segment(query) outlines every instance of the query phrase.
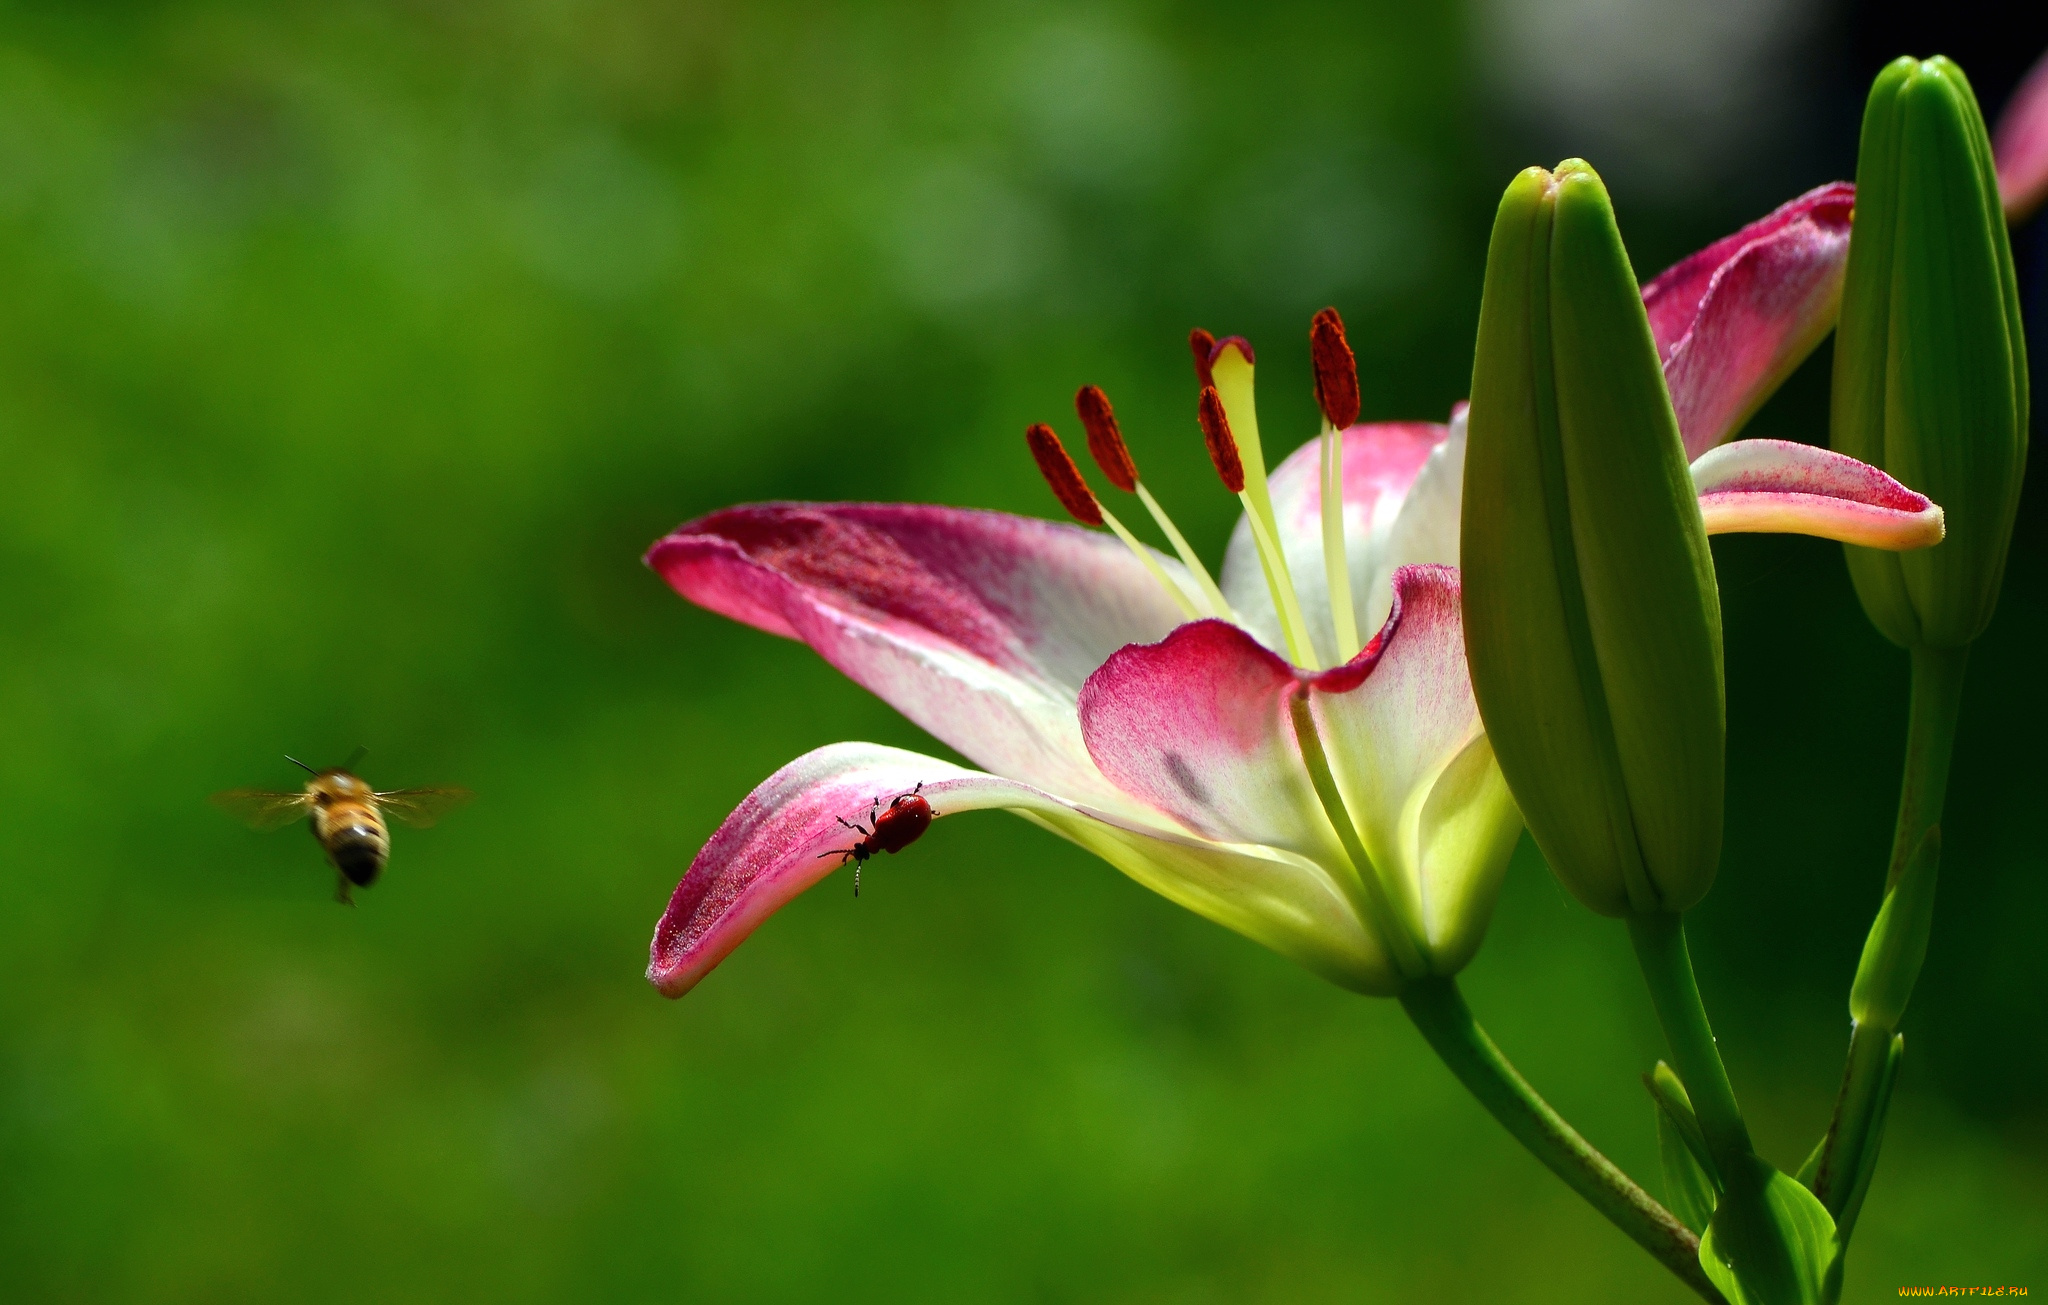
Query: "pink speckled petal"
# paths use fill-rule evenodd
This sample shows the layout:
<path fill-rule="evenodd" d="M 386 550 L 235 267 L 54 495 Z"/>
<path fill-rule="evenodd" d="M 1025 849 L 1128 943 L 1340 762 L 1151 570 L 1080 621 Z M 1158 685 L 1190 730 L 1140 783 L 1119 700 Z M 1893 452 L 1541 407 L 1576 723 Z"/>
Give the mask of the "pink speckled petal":
<path fill-rule="evenodd" d="M 1343 432 L 1346 552 L 1355 605 L 1364 629 L 1387 610 L 1388 542 L 1407 494 L 1448 432 L 1443 424 L 1423 422 L 1384 422 L 1354 425 Z M 1304 443 L 1271 472 L 1269 484 L 1283 548 L 1319 658 L 1328 664 L 1336 660 L 1335 643 L 1322 550 L 1319 439 Z M 1219 584 L 1247 628 L 1271 649 L 1285 647 L 1247 521 L 1240 519 L 1228 546 Z"/>
<path fill-rule="evenodd" d="M 1688 455 L 1693 458 L 1731 437 L 1833 327 L 1838 312 L 1854 195 L 1851 183 L 1836 182 L 1817 188 L 1671 267 L 1643 288 L 1643 296 Z"/>
<path fill-rule="evenodd" d="M 1713 449 L 1693 462 L 1692 473 L 1708 533 L 1760 532 L 1805 534 L 1891 551 L 1918 549 L 1939 543 L 1944 533 L 1943 509 L 1876 468 L 1833 451 L 1787 441 L 1747 439 Z"/>
<path fill-rule="evenodd" d="M 2048 198 L 2048 54 L 2044 54 L 2014 93 L 2001 114 L 1992 139 L 2000 193 L 2008 222 L 2017 225 L 2031 216 Z"/>
<path fill-rule="evenodd" d="M 920 784 L 937 818 L 996 807 L 1015 811 L 1094 852 L 1155 891 L 1257 941 L 1348 988 L 1382 994 L 1398 990 L 1398 980 L 1342 893 L 1319 866 L 1276 849 L 1215 843 L 1060 800 L 1040 790 L 902 750 L 861 743 L 838 743 L 791 762 L 751 793 L 699 852 L 659 921 L 651 948 L 648 978 L 662 993 L 677 998 L 690 990 L 775 911 L 840 867 L 841 858 L 830 854 L 853 839 L 837 819 L 864 820 L 878 797 L 885 801 Z"/>
<path fill-rule="evenodd" d="M 1089 761 L 1074 714 L 1075 695 L 1088 674 L 1120 645 L 1159 638 L 1181 621 L 1180 611 L 1115 538 L 1060 524 L 994 513 L 910 505 L 773 503 L 728 509 L 680 527 L 649 550 L 646 561 L 682 595 L 714 611 L 804 643 L 927 731 L 990 770 L 1066 796 L 1114 804 L 1123 801 Z M 1169 574 L 1184 574 L 1177 562 L 1161 559 Z"/>

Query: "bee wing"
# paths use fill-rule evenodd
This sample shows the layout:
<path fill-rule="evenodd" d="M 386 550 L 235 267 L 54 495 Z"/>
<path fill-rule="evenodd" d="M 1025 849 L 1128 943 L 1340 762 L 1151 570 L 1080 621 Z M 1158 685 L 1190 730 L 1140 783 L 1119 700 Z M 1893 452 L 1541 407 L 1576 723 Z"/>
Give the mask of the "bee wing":
<path fill-rule="evenodd" d="M 474 794 L 468 789 L 457 786 L 431 786 L 379 793 L 375 795 L 379 807 L 409 825 L 417 827 L 429 827 L 436 823 L 441 816 L 473 798 Z"/>
<path fill-rule="evenodd" d="M 245 788 L 214 793 L 209 800 L 212 804 L 255 829 L 266 831 L 276 829 L 303 816 L 311 804 L 311 796 L 304 791 L 286 792 Z"/>

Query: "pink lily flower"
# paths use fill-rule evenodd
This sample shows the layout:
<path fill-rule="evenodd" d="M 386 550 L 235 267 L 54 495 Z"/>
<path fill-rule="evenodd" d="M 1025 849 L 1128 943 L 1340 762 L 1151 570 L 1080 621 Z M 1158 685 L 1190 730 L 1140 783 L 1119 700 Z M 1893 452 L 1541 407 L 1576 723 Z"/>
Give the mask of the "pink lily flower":
<path fill-rule="evenodd" d="M 1456 562 L 1465 423 L 1355 423 L 1356 397 L 1332 438 L 1342 445 L 1340 523 L 1353 607 L 1378 634 L 1343 658 L 1326 565 L 1318 440 L 1276 467 L 1269 482 L 1274 545 L 1286 558 L 1315 670 L 1293 664 L 1248 515 L 1229 545 L 1217 597 L 1233 619 L 1198 618 L 1206 579 L 1179 561 L 1067 524 L 932 506 L 774 503 L 727 509 L 682 526 L 651 548 L 647 563 L 692 602 L 813 647 L 829 662 L 983 769 L 860 742 L 829 745 L 793 761 L 754 790 L 699 852 L 662 915 L 652 945 L 649 979 L 668 996 L 684 994 L 779 907 L 838 867 L 856 824 L 917 787 L 937 816 L 1004 807 L 1086 848 L 1155 891 L 1358 992 L 1394 996 L 1412 979 L 1454 974 L 1476 953 L 1521 824 L 1480 725 L 1466 672 Z M 1818 448 L 1775 441 L 1724 442 L 1832 326 L 1839 299 L 1851 189 L 1842 183 L 1816 190 L 1672 268 L 1643 291 L 1711 530 L 1785 530 L 1899 549 L 1940 539 L 1941 509 L 1868 466 Z M 1238 348 L 1249 393 L 1249 347 L 1225 340 L 1209 361 Z"/>
<path fill-rule="evenodd" d="M 2028 219 L 2048 198 L 2048 54 L 2044 54 L 2013 94 L 2000 118 L 1993 136 L 1993 151 L 2001 199 L 2009 224 L 2016 225 Z"/>

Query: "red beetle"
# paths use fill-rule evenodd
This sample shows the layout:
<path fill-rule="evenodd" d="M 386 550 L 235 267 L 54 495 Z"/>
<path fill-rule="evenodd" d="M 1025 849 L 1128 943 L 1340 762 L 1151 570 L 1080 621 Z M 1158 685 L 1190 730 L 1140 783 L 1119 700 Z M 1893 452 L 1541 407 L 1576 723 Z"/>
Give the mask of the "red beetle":
<path fill-rule="evenodd" d="M 854 896 L 859 896 L 860 871 L 866 860 L 880 852 L 896 853 L 922 836 L 936 816 L 928 801 L 920 795 L 922 782 L 912 790 L 894 797 L 885 810 L 878 796 L 871 809 L 869 826 L 838 819 L 838 824 L 862 836 L 852 847 L 823 852 L 820 857 L 840 855 L 842 865 L 849 859 L 855 863 Z"/>

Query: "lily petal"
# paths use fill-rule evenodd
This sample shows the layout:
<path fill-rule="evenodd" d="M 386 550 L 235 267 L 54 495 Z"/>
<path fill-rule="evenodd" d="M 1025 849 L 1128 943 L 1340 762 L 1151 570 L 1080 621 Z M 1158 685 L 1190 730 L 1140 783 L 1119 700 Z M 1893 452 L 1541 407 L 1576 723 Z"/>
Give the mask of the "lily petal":
<path fill-rule="evenodd" d="M 1387 583 L 1393 567 L 1385 562 L 1396 520 L 1411 489 L 1448 432 L 1444 425 L 1426 422 L 1359 423 L 1343 431 L 1344 527 L 1354 606 L 1366 628 L 1384 616 L 1390 601 Z M 1269 485 L 1282 546 L 1318 656 L 1328 665 L 1337 659 L 1322 545 L 1319 439 L 1312 439 L 1293 452 L 1270 474 Z M 1284 647 L 1275 610 L 1262 573 L 1248 522 L 1240 519 L 1228 545 L 1219 585 L 1248 629 L 1270 648 Z M 1450 539 L 1456 539 L 1454 515 Z"/>
<path fill-rule="evenodd" d="M 1207 839 L 1282 847 L 1331 867 L 1347 864 L 1304 766 L 1294 734 L 1289 701 L 1301 684 L 1291 666 L 1238 627 L 1218 619 L 1183 625 L 1158 644 L 1128 646 L 1110 657 L 1085 685 L 1078 700 L 1082 732 L 1097 766 L 1120 788 Z"/>
<path fill-rule="evenodd" d="M 1838 312 L 1854 196 L 1851 183 L 1837 182 L 1816 188 L 1666 270 L 1642 290 L 1688 457 L 1694 458 L 1731 437 L 1833 327 Z"/>
<path fill-rule="evenodd" d="M 1045 789 L 1117 806 L 1126 802 L 1090 762 L 1074 714 L 1075 696 L 1088 674 L 1121 645 L 1160 638 L 1183 618 L 1175 605 L 1117 539 L 1066 525 L 996 513 L 911 505 L 772 503 L 724 510 L 682 526 L 652 547 L 645 560 L 683 596 L 722 614 L 810 645 L 835 667 L 979 765 Z M 1169 575 L 1186 579 L 1179 562 L 1161 558 Z"/>
<path fill-rule="evenodd" d="M 1458 571 L 1451 566 L 1404 566 L 1393 575 L 1394 603 L 1386 624 L 1357 661 L 1310 679 L 1310 703 L 1341 791 L 1366 849 L 1413 933 L 1425 939 L 1435 972 L 1453 974 L 1471 959 L 1481 940 L 1522 823 L 1484 737 L 1466 666 Z"/>
<path fill-rule="evenodd" d="M 1377 994 L 1397 990 L 1391 968 L 1362 927 L 1341 891 L 1313 863 L 1273 849 L 1208 843 L 1166 829 L 1125 822 L 1023 785 L 907 751 L 863 743 L 840 743 L 801 756 L 763 783 L 732 813 L 697 855 L 657 926 L 650 953 L 649 980 L 669 997 L 684 995 L 774 912 L 841 865 L 830 851 L 847 846 L 851 837 L 837 819 L 864 819 L 874 803 L 919 785 L 939 818 L 971 810 L 1007 808 L 1083 846 L 1169 898 L 1254 939 L 1344 986 Z"/>
<path fill-rule="evenodd" d="M 1822 448 L 1779 440 L 1746 440 L 1714 448 L 1691 463 L 1691 471 L 1708 533 L 1758 532 L 1806 534 L 1889 551 L 1924 548 L 1940 542 L 1945 530 L 1943 509 L 1880 470 L 1851 457 Z"/>
<path fill-rule="evenodd" d="M 1361 606 L 1366 629 L 1382 625 L 1391 617 L 1394 597 L 1394 575 L 1400 568 L 1413 565 L 1457 566 L 1459 558 L 1464 464 L 1469 403 L 1461 401 L 1454 406 L 1446 436 L 1431 453 L 1403 502 L 1378 558 L 1370 582 L 1370 602 Z"/>
<path fill-rule="evenodd" d="M 2048 198 L 2048 54 L 2044 54 L 2014 93 L 2001 114 L 1992 141 L 2000 194 L 2008 223 L 2016 225 L 2028 219 Z"/>

